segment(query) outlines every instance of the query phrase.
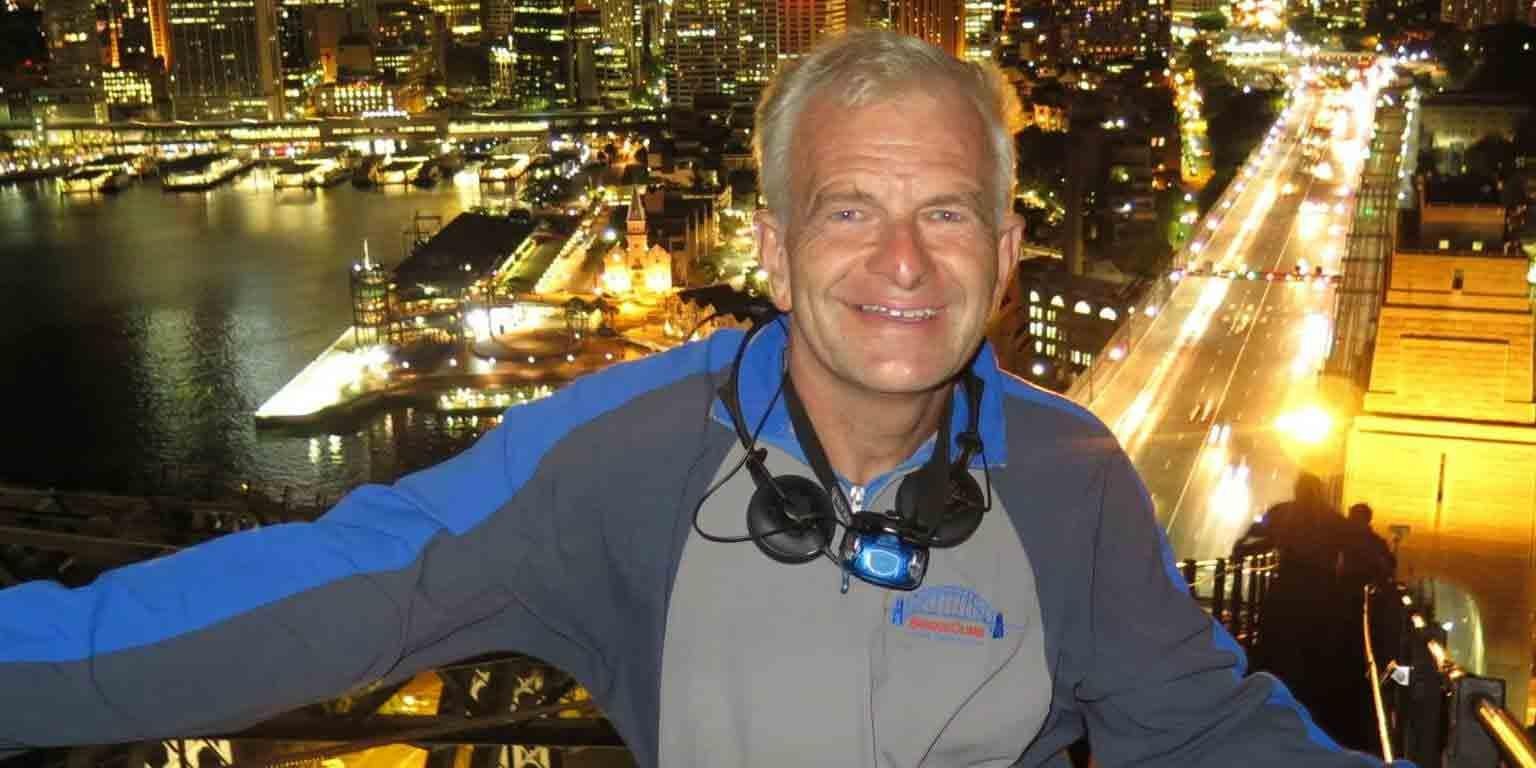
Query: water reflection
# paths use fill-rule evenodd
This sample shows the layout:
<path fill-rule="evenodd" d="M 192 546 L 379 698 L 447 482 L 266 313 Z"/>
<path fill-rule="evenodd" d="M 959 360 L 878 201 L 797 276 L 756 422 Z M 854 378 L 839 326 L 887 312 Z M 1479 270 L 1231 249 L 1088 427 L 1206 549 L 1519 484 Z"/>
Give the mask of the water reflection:
<path fill-rule="evenodd" d="M 151 181 L 114 196 L 61 196 L 52 182 L 0 186 L 0 343 L 9 351 L 0 386 L 14 414 L 0 454 L 0 480 L 33 485 L 130 491 L 142 490 L 168 466 L 207 466 L 209 482 L 232 488 L 249 479 L 255 486 L 330 496 L 362 482 L 383 481 L 432 463 L 466 446 L 489 426 L 483 418 L 471 425 L 404 408 L 337 427 L 333 436 L 256 432 L 249 414 L 340 333 L 350 320 L 346 273 L 367 237 L 375 259 L 394 264 L 403 256 L 403 232 L 416 212 L 450 217 L 479 200 L 479 187 L 443 182 L 434 189 L 403 188 L 387 193 L 343 185 L 314 191 L 274 190 L 267 172 L 259 169 L 237 183 L 202 193 L 164 193 Z"/>

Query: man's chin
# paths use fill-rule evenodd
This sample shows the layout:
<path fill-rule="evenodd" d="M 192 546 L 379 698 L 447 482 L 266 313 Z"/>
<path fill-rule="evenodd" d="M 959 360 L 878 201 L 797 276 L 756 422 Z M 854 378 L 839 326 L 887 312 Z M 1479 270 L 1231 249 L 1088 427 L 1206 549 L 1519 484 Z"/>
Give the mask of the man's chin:
<path fill-rule="evenodd" d="M 916 395 L 932 393 L 952 380 L 954 372 L 937 366 L 907 366 L 873 365 L 863 371 L 858 381 L 861 386 L 872 393 L 891 396 Z"/>

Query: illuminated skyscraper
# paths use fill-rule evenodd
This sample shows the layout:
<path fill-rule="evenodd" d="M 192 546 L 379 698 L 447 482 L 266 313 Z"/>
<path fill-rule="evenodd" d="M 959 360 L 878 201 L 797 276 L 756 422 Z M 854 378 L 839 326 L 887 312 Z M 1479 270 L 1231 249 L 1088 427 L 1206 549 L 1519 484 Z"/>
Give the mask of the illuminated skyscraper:
<path fill-rule="evenodd" d="M 780 59 L 793 59 L 804 55 L 823 39 L 841 34 L 847 29 L 849 12 L 848 0 L 778 0 L 778 38 Z"/>
<path fill-rule="evenodd" d="M 623 47 L 603 40 L 593 51 L 595 61 L 596 83 L 598 99 L 603 105 L 612 108 L 623 108 L 629 105 L 632 86 L 632 77 L 628 54 Z"/>
<path fill-rule="evenodd" d="M 279 55 L 281 67 L 284 106 L 294 111 L 286 116 L 298 116 L 313 89 L 327 79 L 326 55 L 333 56 L 337 40 L 351 29 L 349 10 L 345 0 L 282 0 L 278 10 Z M 331 66 L 329 79 L 334 81 L 334 66 Z"/>
<path fill-rule="evenodd" d="M 106 11 L 105 18 L 98 21 L 106 23 L 101 38 L 105 65 L 110 68 L 126 68 L 143 72 L 154 66 L 157 53 L 154 37 L 155 29 L 150 0 L 109 0 L 101 8 Z"/>
<path fill-rule="evenodd" d="M 446 59 L 449 42 L 449 32 L 445 18 L 424 5 L 407 2 L 382 2 L 378 6 L 378 21 L 374 29 L 376 67 L 382 76 L 395 82 L 420 84 L 435 79 L 441 82 L 446 76 Z M 501 47 L 505 50 L 505 36 Z"/>
<path fill-rule="evenodd" d="M 667 80 L 669 96 L 673 102 L 691 108 L 696 96 L 703 94 L 721 95 L 738 104 L 754 104 L 764 86 L 777 71 L 780 51 L 779 6 L 777 0 L 676 0 L 673 6 L 671 40 L 669 46 Z"/>
<path fill-rule="evenodd" d="M 454 41 L 460 43 L 479 43 L 482 38 L 482 21 L 486 10 L 482 4 L 482 0 L 423 0 L 433 11 L 443 15 Z M 509 0 L 514 7 L 518 4 L 515 0 Z"/>
<path fill-rule="evenodd" d="M 576 98 L 572 83 L 574 48 L 572 24 L 572 8 L 569 0 L 515 0 L 511 40 L 516 72 L 512 86 L 513 99 L 525 108 L 534 109 L 560 108 L 572 105 Z"/>
<path fill-rule="evenodd" d="M 997 56 L 998 28 L 1003 8 L 1003 0 L 963 0 L 963 33 L 962 55 L 967 59 L 980 61 L 993 59 Z"/>
<path fill-rule="evenodd" d="M 485 42 L 498 44 L 504 42 L 510 36 L 513 24 L 513 0 L 481 0 L 481 12 L 482 38 Z"/>
<path fill-rule="evenodd" d="M 575 9 L 571 15 L 572 57 L 572 67 L 570 75 L 575 100 L 582 105 L 597 104 L 600 97 L 599 76 L 595 51 L 601 41 L 602 28 L 600 11 L 593 7 L 587 6 Z"/>
<path fill-rule="evenodd" d="M 962 24 L 963 0 L 891 0 L 891 27 L 900 32 L 920 38 L 955 56 L 961 55 L 964 42 Z"/>
<path fill-rule="evenodd" d="M 777 72 L 780 52 L 779 45 L 780 8 L 777 0 L 739 0 L 738 17 L 741 31 L 740 62 L 737 72 L 737 103 L 755 104 L 762 90 Z"/>
<path fill-rule="evenodd" d="M 670 99 L 677 107 L 692 108 L 696 96 L 708 93 L 735 98 L 740 58 L 741 34 L 738 0 L 675 0 L 672 10 L 672 26 L 668 57 L 667 88 Z"/>
<path fill-rule="evenodd" d="M 285 114 L 280 62 L 276 4 L 274 0 L 168 0 L 171 35 L 171 95 L 178 118 L 226 118 L 246 117 L 274 119 Z"/>
<path fill-rule="evenodd" d="M 636 14 L 636 0 L 597 0 L 595 4 L 600 14 L 602 30 L 601 37 L 606 42 L 627 47 L 632 45 L 636 36 L 637 19 Z"/>
<path fill-rule="evenodd" d="M 48 84 L 55 88 L 100 88 L 103 53 L 97 29 L 97 12 L 93 0 L 49 0 L 43 11 L 44 28 L 49 53 Z"/>

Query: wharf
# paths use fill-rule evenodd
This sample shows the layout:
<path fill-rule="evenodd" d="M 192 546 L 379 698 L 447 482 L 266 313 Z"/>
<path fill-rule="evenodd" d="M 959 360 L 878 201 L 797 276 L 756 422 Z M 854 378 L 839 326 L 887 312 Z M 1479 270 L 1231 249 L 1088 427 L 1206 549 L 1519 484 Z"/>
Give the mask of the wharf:
<path fill-rule="evenodd" d="M 622 361 L 640 358 L 675 344 L 652 319 L 650 308 L 641 304 L 620 315 L 623 330 L 609 336 L 589 332 L 573 339 L 563 326 L 520 327 L 455 348 L 429 368 L 395 359 L 381 347 L 357 347 L 351 328 L 255 412 L 258 426 L 317 426 L 347 418 L 389 403 L 406 403 L 450 413 L 489 414 L 542 397 L 575 378 Z"/>

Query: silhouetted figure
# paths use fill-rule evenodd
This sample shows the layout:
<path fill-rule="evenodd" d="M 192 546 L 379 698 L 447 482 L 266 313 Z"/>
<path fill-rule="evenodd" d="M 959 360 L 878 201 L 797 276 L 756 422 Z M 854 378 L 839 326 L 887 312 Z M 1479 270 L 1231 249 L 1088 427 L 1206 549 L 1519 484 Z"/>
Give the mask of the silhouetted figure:
<path fill-rule="evenodd" d="M 1267 671 L 1281 678 L 1324 730 L 1345 746 L 1364 749 L 1370 747 L 1362 718 L 1368 694 L 1363 674 L 1364 657 L 1358 598 L 1353 596 L 1343 577 L 1352 535 L 1343 517 L 1328 502 L 1321 478 L 1305 473 L 1296 479 L 1293 499 L 1272 506 L 1234 547 L 1234 557 L 1274 550 L 1279 553 L 1279 566 L 1261 608 L 1260 635 L 1252 660 L 1254 669 Z"/>
<path fill-rule="evenodd" d="M 1348 613 L 1345 623 L 1353 634 L 1355 641 L 1343 643 L 1341 657 L 1356 669 L 1363 669 L 1366 663 L 1361 629 L 1366 586 L 1386 587 L 1395 575 L 1396 559 L 1386 541 L 1371 529 L 1373 511 L 1367 503 L 1356 503 L 1350 507 L 1344 527 L 1343 549 L 1339 573 L 1340 588 L 1347 597 Z M 1374 650 L 1379 660 L 1392 657 L 1394 650 L 1390 623 L 1384 623 L 1393 600 L 1375 600 L 1372 612 L 1372 634 Z M 1356 731 L 1365 742 L 1360 747 L 1372 746 L 1375 726 L 1372 710 L 1356 711 Z M 1361 696 L 1369 696 L 1369 689 L 1363 686 Z"/>
<path fill-rule="evenodd" d="M 1387 542 L 1372 530 L 1373 509 L 1366 503 L 1356 503 L 1350 507 L 1346 521 L 1341 580 L 1358 593 L 1365 585 L 1386 582 L 1395 574 L 1396 560 Z"/>

